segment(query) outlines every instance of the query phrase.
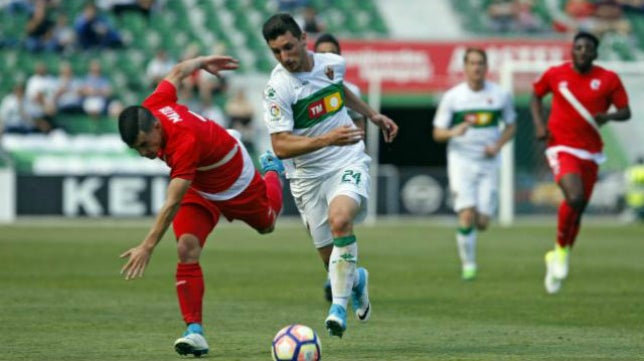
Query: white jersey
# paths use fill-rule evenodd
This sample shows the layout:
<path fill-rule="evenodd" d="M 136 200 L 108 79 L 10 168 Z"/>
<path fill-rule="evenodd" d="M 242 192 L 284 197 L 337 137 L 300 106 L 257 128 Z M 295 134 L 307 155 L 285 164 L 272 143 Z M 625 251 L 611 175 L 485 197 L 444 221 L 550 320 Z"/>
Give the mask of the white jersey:
<path fill-rule="evenodd" d="M 516 114 L 510 93 L 493 82 L 485 81 L 483 89 L 474 92 L 465 82 L 450 89 L 443 97 L 433 121 L 434 128 L 448 129 L 465 121 L 473 122 L 472 126 L 461 136 L 451 138 L 448 142 L 448 153 L 457 152 L 461 157 L 473 160 L 485 160 L 484 150 L 486 146 L 493 144 L 499 139 L 501 132 L 499 126 L 500 121 L 510 125 L 515 122 Z"/>
<path fill-rule="evenodd" d="M 344 90 L 345 60 L 340 56 L 330 53 L 309 53 L 313 58 L 313 69 L 309 72 L 291 73 L 279 63 L 273 70 L 264 93 L 264 119 L 270 133 L 291 132 L 295 135 L 313 137 L 324 134 L 338 127 L 347 125 L 356 127 L 346 111 Z M 313 152 L 283 160 L 286 170 L 286 177 L 290 179 L 313 178 L 335 171 L 346 165 L 371 160 L 364 150 L 364 142 L 359 142 L 353 145 L 343 146 L 328 146 Z"/>

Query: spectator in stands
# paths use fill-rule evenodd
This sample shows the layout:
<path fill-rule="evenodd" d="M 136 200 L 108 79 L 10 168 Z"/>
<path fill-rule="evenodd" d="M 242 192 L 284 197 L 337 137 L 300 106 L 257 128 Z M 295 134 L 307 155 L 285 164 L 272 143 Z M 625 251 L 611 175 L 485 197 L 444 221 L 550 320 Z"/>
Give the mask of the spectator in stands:
<path fill-rule="evenodd" d="M 12 93 L 5 96 L 0 104 L 0 133 L 17 133 L 21 134 L 36 133 L 49 133 L 53 128 L 53 122 L 52 117 L 45 115 L 41 107 L 37 104 L 29 100 L 25 92 L 25 87 L 22 82 L 18 82 L 14 87 Z"/>
<path fill-rule="evenodd" d="M 119 33 L 103 15 L 99 14 L 98 9 L 94 3 L 90 2 L 85 5 L 82 12 L 77 18 L 74 25 L 80 47 L 84 50 L 95 48 L 118 48 L 123 46 L 123 42 Z"/>
<path fill-rule="evenodd" d="M 301 15 L 296 18 L 297 23 L 301 27 L 303 31 L 312 36 L 316 36 L 316 35 L 325 31 L 326 30 L 326 26 L 323 21 L 320 20 L 317 14 L 316 9 L 312 6 L 306 6 L 302 8 Z"/>
<path fill-rule="evenodd" d="M 82 93 L 84 97 L 83 104 L 83 111 L 91 116 L 96 117 L 106 114 L 112 95 L 112 87 L 107 77 L 103 76 L 101 65 L 99 60 L 95 59 L 91 61 L 89 71 L 84 79 L 83 84 Z"/>
<path fill-rule="evenodd" d="M 53 117 L 57 111 L 53 100 L 55 82 L 53 77 L 49 73 L 47 66 L 44 62 L 40 61 L 35 64 L 34 74 L 29 77 L 26 84 L 26 96 L 29 102 L 31 102 L 35 109 L 39 109 L 34 114 L 35 118 L 44 117 Z"/>
<path fill-rule="evenodd" d="M 145 17 L 145 18 L 149 19 L 150 15 L 155 4 L 155 0 L 102 0 L 97 4 L 102 8 L 111 11 L 118 17 L 122 16 L 125 13 L 129 12 L 138 13 Z"/>
<path fill-rule="evenodd" d="M 600 37 L 607 33 L 615 33 L 625 37 L 629 36 L 631 32 L 631 25 L 628 19 L 624 17 L 623 10 L 616 0 L 599 0 L 595 2 L 595 9 L 594 16 L 596 23 L 593 32 Z"/>
<path fill-rule="evenodd" d="M 83 113 L 83 81 L 74 75 L 72 67 L 70 63 L 66 61 L 60 63 L 59 68 L 59 75 L 55 80 L 54 89 L 55 87 L 54 99 L 57 111 L 61 113 Z"/>
<path fill-rule="evenodd" d="M 498 32 L 509 32 L 515 29 L 517 16 L 517 4 L 512 0 L 491 0 L 486 9 L 488 24 L 491 30 Z"/>
<path fill-rule="evenodd" d="M 76 40 L 76 35 L 73 28 L 69 25 L 68 20 L 68 16 L 64 13 L 59 13 L 56 18 L 55 26 L 52 30 L 52 45 L 53 49 L 64 54 L 69 54 L 75 48 Z"/>
<path fill-rule="evenodd" d="M 283 12 L 288 12 L 293 13 L 305 6 L 309 5 L 309 1 L 307 0 L 277 0 L 278 11 Z"/>
<path fill-rule="evenodd" d="M 618 0 L 618 2 L 626 12 L 632 12 L 639 13 L 640 15 L 644 14 L 644 0 Z"/>
<path fill-rule="evenodd" d="M 256 129 L 253 124 L 254 110 L 253 106 L 247 99 L 245 88 L 238 88 L 234 96 L 229 98 L 224 109 L 229 120 L 229 128 L 239 131 L 242 137 L 241 140 L 251 155 L 255 154 L 256 149 L 254 145 Z"/>
<path fill-rule="evenodd" d="M 167 52 L 163 49 L 159 49 L 156 53 L 154 58 L 148 63 L 146 71 L 146 76 L 149 87 L 152 89 L 156 88 L 157 85 L 165 76 L 172 68 L 176 63 L 175 61 L 171 60 L 168 56 Z"/>
<path fill-rule="evenodd" d="M 54 24 L 50 17 L 47 6 L 46 0 L 35 0 L 33 11 L 32 11 L 26 25 L 26 33 L 25 46 L 27 50 L 31 51 L 54 50 L 52 39 Z"/>
<path fill-rule="evenodd" d="M 538 32 L 544 30 L 543 22 L 537 15 L 534 10 L 534 0 L 518 0 L 516 6 L 516 26 L 518 31 L 527 32 Z"/>

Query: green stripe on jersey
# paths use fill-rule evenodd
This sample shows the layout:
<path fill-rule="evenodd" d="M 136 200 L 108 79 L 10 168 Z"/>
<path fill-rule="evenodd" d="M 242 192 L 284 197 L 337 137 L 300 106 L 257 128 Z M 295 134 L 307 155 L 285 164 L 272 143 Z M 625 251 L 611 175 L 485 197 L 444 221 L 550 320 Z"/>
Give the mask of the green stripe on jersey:
<path fill-rule="evenodd" d="M 471 110 L 466 110 L 455 112 L 452 119 L 452 125 L 457 125 L 467 120 L 471 121 L 473 123 L 472 127 L 477 128 L 497 127 L 499 123 L 502 116 L 502 111 L 499 109 L 469 109 Z"/>
<path fill-rule="evenodd" d="M 292 106 L 294 121 L 294 129 L 300 129 L 309 128 L 321 122 L 341 110 L 344 105 L 344 101 L 345 97 L 343 83 L 342 82 L 332 84 L 304 98 L 300 99 Z"/>

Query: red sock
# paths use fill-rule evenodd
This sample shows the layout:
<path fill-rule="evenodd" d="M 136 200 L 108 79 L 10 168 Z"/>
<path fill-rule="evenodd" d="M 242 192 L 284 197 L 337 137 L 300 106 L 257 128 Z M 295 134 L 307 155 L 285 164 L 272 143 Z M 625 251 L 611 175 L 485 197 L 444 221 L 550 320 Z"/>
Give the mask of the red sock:
<path fill-rule="evenodd" d="M 564 201 L 561 202 L 558 213 L 558 227 L 557 242 L 560 247 L 572 246 L 574 243 L 580 227 L 580 221 L 581 213 L 571 207 Z"/>
<path fill-rule="evenodd" d="M 181 313 L 186 324 L 193 323 L 202 323 L 202 307 L 204 291 L 204 281 L 202 271 L 199 263 L 190 264 L 178 263 L 176 273 L 176 287 Z"/>
<path fill-rule="evenodd" d="M 283 204 L 282 182 L 277 172 L 269 171 L 264 175 L 264 179 L 266 184 L 267 190 L 267 196 L 269 200 L 270 207 L 275 211 L 276 217 L 281 212 Z"/>

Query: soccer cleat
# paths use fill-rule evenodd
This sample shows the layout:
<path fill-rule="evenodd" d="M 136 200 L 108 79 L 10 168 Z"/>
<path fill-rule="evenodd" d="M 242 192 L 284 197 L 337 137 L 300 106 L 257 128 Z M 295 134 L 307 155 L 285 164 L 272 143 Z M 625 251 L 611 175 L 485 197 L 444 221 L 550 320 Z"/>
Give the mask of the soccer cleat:
<path fill-rule="evenodd" d="M 548 251 L 545 256 L 546 271 L 546 275 L 544 281 L 545 290 L 549 294 L 554 294 L 559 292 L 561 288 L 562 284 L 562 279 L 557 277 L 556 276 L 554 271 L 557 255 L 554 250 L 552 251 Z"/>
<path fill-rule="evenodd" d="M 278 158 L 270 151 L 267 151 L 259 157 L 262 173 L 264 174 L 269 171 L 274 171 L 281 175 L 284 173 L 284 167 L 282 161 Z"/>
<path fill-rule="evenodd" d="M 332 292 L 330 280 L 327 278 L 323 288 L 324 292 L 324 297 L 326 301 L 331 302 L 332 302 Z"/>
<path fill-rule="evenodd" d="M 365 322 L 369 320 L 372 309 L 369 299 L 368 290 L 368 272 L 365 268 L 359 267 L 356 272 L 359 279 L 358 284 L 353 288 L 352 293 L 352 306 L 357 318 L 361 322 Z"/>
<path fill-rule="evenodd" d="M 329 314 L 325 321 L 326 328 L 331 336 L 337 336 L 341 338 L 343 334 L 346 329 L 346 312 L 345 308 L 340 305 L 336 304 L 332 304 L 329 310 Z"/>
<path fill-rule="evenodd" d="M 174 344 L 175 351 L 180 355 L 186 355 L 191 354 L 197 357 L 207 354 L 209 350 L 209 347 L 205 339 L 202 334 L 201 326 L 197 324 L 190 324 L 187 331 L 183 335 L 183 336 L 176 340 Z"/>
<path fill-rule="evenodd" d="M 467 281 L 471 281 L 475 279 L 477 274 L 477 266 L 475 265 L 466 265 L 462 267 L 462 274 L 461 276 L 462 280 Z"/>
<path fill-rule="evenodd" d="M 569 248 L 562 248 L 557 246 L 553 252 L 553 275 L 557 278 L 562 280 L 566 278 L 568 274 L 569 266 Z"/>

